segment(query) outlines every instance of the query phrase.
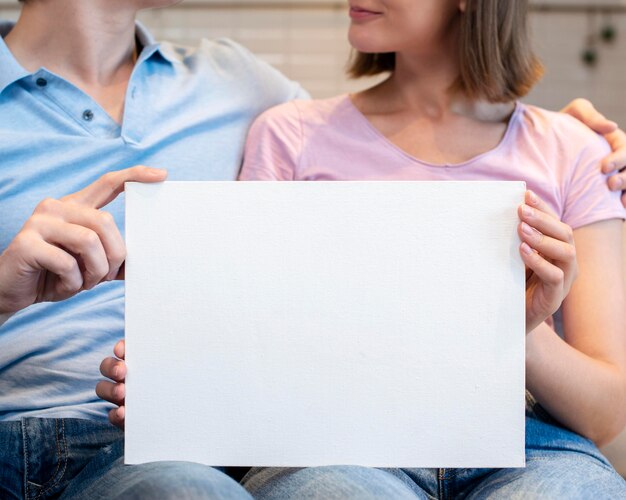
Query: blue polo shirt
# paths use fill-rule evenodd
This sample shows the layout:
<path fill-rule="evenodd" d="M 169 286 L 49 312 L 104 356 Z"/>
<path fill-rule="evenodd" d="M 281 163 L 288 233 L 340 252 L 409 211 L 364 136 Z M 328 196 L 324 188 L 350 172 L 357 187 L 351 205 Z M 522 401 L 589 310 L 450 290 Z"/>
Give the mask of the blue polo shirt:
<path fill-rule="evenodd" d="M 155 42 L 144 28 L 137 26 L 137 37 L 142 48 L 129 83 L 122 126 L 113 121 L 94 100 L 69 82 L 44 68 L 30 74 L 17 62 L 2 39 L 12 28 L 11 23 L 0 23 L 0 253 L 4 250 L 40 201 L 47 197 L 59 198 L 82 188 L 107 172 L 141 164 L 169 169 L 169 180 L 233 180 L 239 171 L 246 132 L 254 118 L 267 108 L 294 98 L 306 97 L 304 90 L 230 40 L 202 41 L 196 49 Z M 100 285 L 67 301 L 33 305 L 18 313 L 0 328 L 0 420 L 12 420 L 27 416 L 92 418 L 105 419 L 109 405 L 97 399 L 94 390 L 99 376 L 99 364 L 124 333 L 124 287 L 122 281 Z M 124 226 L 124 205 L 122 196 L 107 207 L 123 232 Z"/>

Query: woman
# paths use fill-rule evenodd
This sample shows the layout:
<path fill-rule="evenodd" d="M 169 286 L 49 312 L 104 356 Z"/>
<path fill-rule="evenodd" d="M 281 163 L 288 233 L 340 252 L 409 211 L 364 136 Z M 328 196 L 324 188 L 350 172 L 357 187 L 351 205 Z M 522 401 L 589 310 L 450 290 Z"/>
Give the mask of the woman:
<path fill-rule="evenodd" d="M 530 393 L 527 414 L 527 465 L 526 469 L 476 470 L 378 470 L 344 467 L 300 469 L 253 469 L 243 481 L 250 493 L 262 498 L 321 496 L 384 497 L 415 496 L 521 498 L 626 498 L 626 484 L 596 449 L 616 436 L 626 423 L 626 304 L 623 281 L 621 238 L 623 212 L 618 194 L 611 195 L 598 168 L 608 149 L 605 142 L 570 118 L 517 102 L 541 76 L 541 67 L 529 47 L 525 21 L 527 2 L 504 0 L 351 0 L 349 39 L 357 54 L 349 70 L 354 77 L 391 72 L 384 82 L 363 92 L 321 101 L 298 101 L 284 104 L 261 115 L 249 134 L 241 180 L 525 180 L 530 190 L 520 211 L 521 256 L 532 275 L 527 290 L 527 387 Z M 560 338 L 546 321 L 567 294 L 563 307 L 564 334 Z M 576 271 L 574 243 L 578 262 L 578 278 L 567 295 Z"/>
<path fill-rule="evenodd" d="M 301 469 L 251 469 L 242 482 L 258 498 L 603 498 L 626 498 L 626 486 L 594 446 L 608 442 L 626 422 L 626 317 L 621 262 L 621 219 L 624 214 L 617 194 L 611 195 L 597 165 L 609 151 L 605 143 L 572 119 L 515 102 L 539 79 L 541 68 L 528 47 L 525 24 L 526 0 L 354 0 L 351 4 L 350 42 L 358 52 L 350 70 L 354 77 L 390 71 L 390 77 L 380 85 L 360 93 L 323 101 L 297 102 L 279 106 L 260 117 L 250 132 L 241 179 L 302 180 L 433 180 L 522 179 L 533 191 L 520 211 L 521 256 L 531 272 L 527 294 L 527 386 L 530 392 L 527 413 L 527 466 L 523 469 L 409 469 L 383 470 L 342 466 Z M 123 406 L 124 385 L 102 381 L 97 394 Z M 572 287 L 563 305 L 564 340 L 545 321 Z M 124 363 L 109 357 L 102 364 L 102 374 L 122 383 L 125 372 Z M 123 426 L 124 406 L 111 411 L 111 421 Z M 578 280 L 570 286 L 577 270 L 573 249 L 575 243 L 578 260 Z M 114 350 L 123 359 L 123 340 Z M 573 233 L 559 218 L 574 228 Z"/>

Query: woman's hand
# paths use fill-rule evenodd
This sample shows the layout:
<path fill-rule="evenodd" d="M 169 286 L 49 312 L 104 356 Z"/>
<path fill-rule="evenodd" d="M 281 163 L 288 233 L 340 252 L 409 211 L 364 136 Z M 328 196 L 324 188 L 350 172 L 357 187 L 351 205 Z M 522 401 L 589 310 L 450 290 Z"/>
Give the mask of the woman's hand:
<path fill-rule="evenodd" d="M 115 345 L 114 350 L 115 357 L 109 357 L 103 360 L 100 366 L 100 371 L 102 375 L 113 381 L 113 382 L 105 380 L 99 382 L 96 387 L 96 393 L 100 398 L 119 406 L 109 411 L 109 419 L 112 424 L 124 430 L 125 416 L 125 385 L 126 367 L 124 359 L 125 355 L 125 341 L 121 340 Z"/>
<path fill-rule="evenodd" d="M 561 112 L 569 114 L 583 123 L 588 127 L 597 133 L 603 135 L 609 144 L 612 150 L 611 154 L 602 160 L 602 172 L 606 174 L 614 174 L 608 179 L 609 188 L 613 191 L 622 191 L 622 203 L 626 208 L 626 133 L 618 128 L 617 124 L 607 119 L 595 109 L 591 102 L 585 99 L 578 99 L 572 100 Z"/>
<path fill-rule="evenodd" d="M 164 170 L 138 166 L 106 174 L 82 190 L 59 199 L 47 199 L 38 204 L 34 212 L 0 256 L 0 314 L 18 311 L 36 302 L 64 300 L 83 290 L 91 289 L 101 282 L 123 278 L 123 265 L 126 254 L 125 244 L 112 216 L 101 209 L 115 199 L 124 189 L 124 183 L 130 181 L 151 183 L 163 181 L 167 175 Z"/>
<path fill-rule="evenodd" d="M 525 204 L 520 206 L 518 211 L 521 222 L 518 227 L 518 232 L 521 239 L 520 252 L 527 269 L 526 294 L 526 334 L 531 331 L 548 318 L 557 310 L 568 293 L 577 274 L 577 263 L 572 229 L 561 221 L 537 195 L 531 191 L 526 191 Z"/>

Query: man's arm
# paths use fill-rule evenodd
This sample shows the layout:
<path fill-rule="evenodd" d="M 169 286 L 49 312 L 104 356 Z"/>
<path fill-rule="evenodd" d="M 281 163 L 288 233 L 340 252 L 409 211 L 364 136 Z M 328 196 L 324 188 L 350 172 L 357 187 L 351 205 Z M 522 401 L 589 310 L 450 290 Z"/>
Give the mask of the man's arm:
<path fill-rule="evenodd" d="M 603 159 L 601 167 L 603 173 L 608 174 L 614 173 L 608 180 L 609 188 L 613 191 L 622 191 L 622 203 L 626 208 L 626 133 L 620 129 L 616 123 L 607 119 L 595 109 L 591 102 L 585 99 L 575 99 L 566 106 L 562 111 L 576 118 L 593 130 L 597 133 L 604 135 L 612 150 L 611 154 Z"/>
<path fill-rule="evenodd" d="M 48 199 L 41 202 L 19 232 L 0 256 L 0 324 L 7 320 L 9 315 L 37 302 L 65 300 L 83 290 L 90 289 L 101 282 L 121 278 L 126 252 L 124 242 L 112 217 L 100 209 L 110 203 L 123 191 L 125 181 L 159 182 L 164 180 L 167 174 L 164 170 L 139 166 L 106 174 L 82 190 L 58 200 Z"/>

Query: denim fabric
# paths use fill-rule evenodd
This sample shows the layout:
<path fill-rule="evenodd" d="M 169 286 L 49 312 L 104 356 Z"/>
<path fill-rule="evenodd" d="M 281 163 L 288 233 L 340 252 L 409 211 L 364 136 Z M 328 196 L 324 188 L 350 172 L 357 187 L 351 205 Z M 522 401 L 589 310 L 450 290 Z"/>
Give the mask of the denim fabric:
<path fill-rule="evenodd" d="M 58 498 L 65 499 L 145 498 L 164 499 L 250 499 L 249 494 L 235 481 L 217 469 L 197 464 L 181 462 L 162 462 L 128 466 L 123 464 L 123 433 L 109 424 L 80 419 L 51 419 L 25 418 L 20 421 L 0 422 L 0 499 L 29 499 L 33 500 Z"/>
<path fill-rule="evenodd" d="M 592 442 L 560 426 L 529 396 L 527 400 L 526 425 L 526 467 L 506 469 L 374 469 L 352 466 L 342 466 L 307 468 L 252 468 L 241 482 L 256 499 L 353 499 L 357 500 L 380 499 L 449 499 L 590 500 L 626 499 L 626 482 L 614 470 Z"/>

